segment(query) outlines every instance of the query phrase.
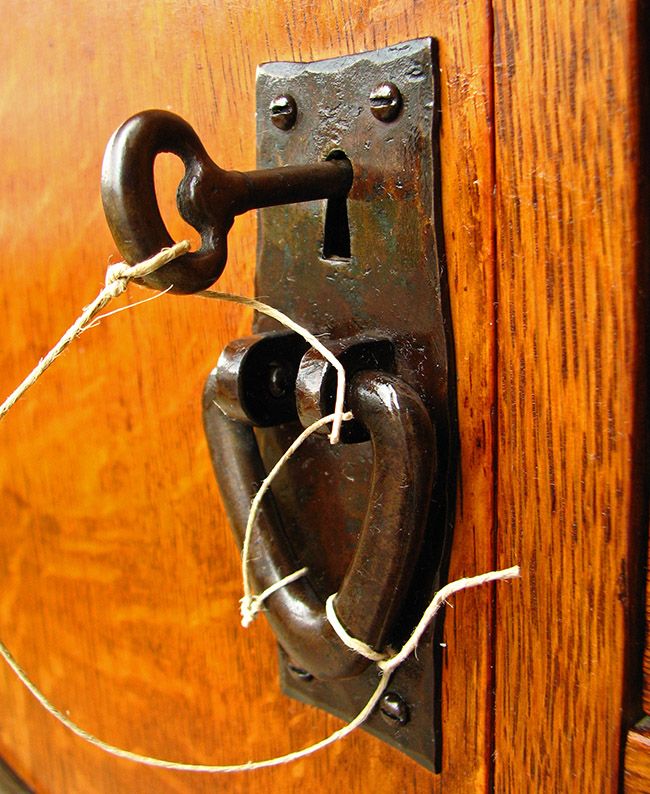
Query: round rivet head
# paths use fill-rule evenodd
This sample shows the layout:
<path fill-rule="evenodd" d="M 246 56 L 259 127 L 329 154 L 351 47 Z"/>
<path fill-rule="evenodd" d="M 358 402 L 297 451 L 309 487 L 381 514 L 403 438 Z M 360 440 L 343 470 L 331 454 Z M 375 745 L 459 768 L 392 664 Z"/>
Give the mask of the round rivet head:
<path fill-rule="evenodd" d="M 372 114 L 379 120 L 386 123 L 395 120 L 399 114 L 403 103 L 402 96 L 396 85 L 390 82 L 382 82 L 375 87 L 370 95 L 370 106 Z"/>
<path fill-rule="evenodd" d="M 268 381 L 269 391 L 272 397 L 278 399 L 286 397 L 290 388 L 290 374 L 285 366 L 281 363 L 272 362 L 270 366 Z"/>
<path fill-rule="evenodd" d="M 270 114 L 272 123 L 279 129 L 286 131 L 292 128 L 295 124 L 297 116 L 297 106 L 293 97 L 288 94 L 276 96 L 269 105 Z"/>
<path fill-rule="evenodd" d="M 384 721 L 391 725 L 404 725 L 408 723 L 410 719 L 410 714 L 408 706 L 400 696 L 394 692 L 388 692 L 383 697 L 380 703 L 380 712 Z"/>

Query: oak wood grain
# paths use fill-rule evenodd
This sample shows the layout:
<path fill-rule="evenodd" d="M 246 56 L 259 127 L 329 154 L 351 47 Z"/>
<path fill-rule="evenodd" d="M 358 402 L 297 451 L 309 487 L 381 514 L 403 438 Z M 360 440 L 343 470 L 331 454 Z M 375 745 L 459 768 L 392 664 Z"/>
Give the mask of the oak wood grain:
<path fill-rule="evenodd" d="M 627 654 L 640 652 L 631 633 L 636 608 L 644 532 L 638 459 L 640 407 L 636 403 L 644 376 L 641 347 L 645 327 L 638 297 L 646 287 L 639 257 L 638 183 L 640 174 L 635 3 L 622 0 L 585 4 L 568 2 L 538 3 L 495 0 L 496 183 L 498 316 L 498 563 L 520 563 L 524 574 L 520 583 L 497 590 L 495 791 L 597 792 L 618 791 L 622 739 L 627 717 Z"/>
<path fill-rule="evenodd" d="M 646 570 L 646 589 L 645 612 L 645 644 L 643 662 L 643 710 L 646 715 L 650 715 L 650 543 L 648 550 L 649 560 Z"/>
<path fill-rule="evenodd" d="M 0 463 L 0 633 L 18 659 L 53 701 L 77 722 L 107 740 L 137 751 L 188 761 L 229 762 L 271 756 L 318 739 L 340 723 L 283 697 L 278 690 L 274 641 L 263 622 L 244 637 L 238 627 L 239 565 L 210 469 L 199 413 L 202 382 L 225 343 L 248 332 L 250 317 L 234 308 L 201 304 L 200 299 L 164 297 L 86 332 L 1 427 L 4 451 Z M 254 167 L 254 76 L 257 63 L 277 59 L 311 59 L 371 48 L 427 34 L 439 38 L 442 79 L 443 214 L 455 335 L 461 449 L 459 503 L 450 576 L 476 573 L 492 567 L 494 336 L 493 188 L 490 12 L 480 1 L 415 3 L 405 0 L 195 0 L 82 2 L 77 0 L 5 4 L 0 35 L 3 57 L 0 91 L 0 392 L 8 392 L 97 290 L 113 247 L 100 209 L 99 176 L 103 148 L 113 129 L 131 114 L 147 107 L 169 108 L 190 120 L 221 166 L 245 169 Z M 4 668 L 0 672 L 0 753 L 39 792 L 74 794 L 293 791 L 480 792 L 488 789 L 491 763 L 491 603 L 488 591 L 459 595 L 447 616 L 443 714 L 445 719 L 444 770 L 440 780 L 362 733 L 308 761 L 278 770 L 218 778 L 155 771 L 110 758 L 78 741 L 47 716 Z M 219 287 L 251 295 L 255 250 L 255 219 L 239 218 L 231 235 L 230 262 Z M 161 183 L 168 186 L 164 213 L 171 218 L 174 166 L 162 164 Z M 146 296 L 133 286 L 123 303 Z M 174 220 L 171 231 L 181 236 L 184 226 Z"/>
<path fill-rule="evenodd" d="M 624 790 L 626 794 L 647 794 L 650 790 L 650 718 L 646 718 L 629 733 L 626 741 L 625 758 Z"/>

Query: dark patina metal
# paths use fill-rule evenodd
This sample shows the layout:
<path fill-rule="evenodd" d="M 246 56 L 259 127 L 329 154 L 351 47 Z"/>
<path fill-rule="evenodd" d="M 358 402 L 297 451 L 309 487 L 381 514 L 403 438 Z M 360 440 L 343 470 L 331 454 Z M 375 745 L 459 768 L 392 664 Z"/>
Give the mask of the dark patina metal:
<path fill-rule="evenodd" d="M 266 208 L 260 212 L 256 292 L 314 332 L 334 350 L 352 339 L 389 340 L 393 361 L 376 362 L 378 370 L 389 371 L 415 391 L 435 423 L 438 472 L 430 502 L 420 553 L 412 567 L 412 579 L 400 608 L 387 631 L 385 642 L 398 648 L 407 637 L 436 589 L 445 583 L 454 507 L 455 414 L 453 389 L 451 325 L 447 302 L 439 192 L 437 60 L 432 39 L 421 39 L 380 50 L 312 64 L 272 63 L 259 68 L 257 91 L 258 168 L 312 162 L 345 154 L 353 164 L 354 180 L 347 199 Z M 399 463 L 401 450 L 387 449 L 388 461 L 374 461 L 371 443 L 332 445 L 323 436 L 311 438 L 273 483 L 274 508 L 299 562 L 309 567 L 309 583 L 322 603 L 330 593 L 339 590 L 355 555 L 369 505 L 373 472 Z M 366 727 L 431 768 L 438 768 L 441 744 L 440 697 L 442 618 L 424 635 L 416 657 L 409 658 L 394 675 L 392 686 L 412 708 L 408 724 L 386 723 L 378 708 Z M 357 714 L 377 682 L 373 664 L 354 678 L 300 682 L 290 675 L 281 649 L 283 684 L 287 693 L 348 719 Z M 309 350 L 299 369 L 296 402 L 305 422 L 329 410 L 330 377 L 320 357 Z M 300 430 L 300 426 L 287 425 L 255 431 L 264 469 L 268 470 Z M 375 87 L 388 81 L 399 87 L 404 104 L 392 123 L 379 123 L 368 100 Z M 274 96 L 290 93 L 301 110 L 290 136 L 274 127 L 266 110 Z M 266 317 L 256 317 L 255 331 L 274 330 L 278 326 Z"/>
<path fill-rule="evenodd" d="M 224 171 L 211 160 L 193 128 L 179 116 L 163 110 L 148 110 L 131 117 L 113 135 L 106 149 L 102 171 L 102 199 L 108 223 L 121 255 L 131 264 L 142 261 L 173 243 L 160 214 L 155 192 L 153 167 L 156 156 L 164 151 L 180 156 L 185 166 L 185 173 L 177 191 L 177 204 L 181 216 L 201 234 L 202 247 L 198 251 L 183 255 L 151 274 L 136 281 L 152 288 L 182 293 L 192 293 L 209 287 L 221 275 L 227 259 L 227 236 L 236 216 L 252 209 L 287 203 L 346 196 L 352 182 L 352 171 L 348 160 L 315 161 L 290 167 L 248 172 Z"/>
<path fill-rule="evenodd" d="M 292 664 L 322 682 L 337 679 L 349 679 L 367 668 L 370 662 L 345 646 L 327 621 L 324 598 L 336 589 L 335 609 L 341 621 L 352 634 L 382 652 L 393 635 L 394 620 L 403 609 L 426 526 L 432 483 L 436 468 L 435 435 L 428 413 L 417 393 L 396 376 L 364 369 L 352 377 L 348 391 L 348 404 L 370 437 L 374 461 L 370 491 L 353 556 L 341 581 L 335 582 L 321 564 L 309 565 L 311 575 L 284 587 L 267 599 L 267 617 L 284 651 L 290 655 Z M 222 369 L 219 365 L 207 381 L 204 400 L 204 421 L 214 467 L 228 516 L 241 544 L 252 499 L 266 472 L 253 428 L 239 420 L 242 406 L 222 399 L 216 403 Z M 251 540 L 250 569 L 258 593 L 302 566 L 306 561 L 271 493 L 267 493 Z M 328 439 L 320 438 L 320 447 L 327 448 Z M 295 488 L 304 485 L 298 478 Z M 225 374 L 230 381 L 229 366 Z"/>
<path fill-rule="evenodd" d="M 347 406 L 356 416 L 335 448 L 321 435 L 313 435 L 281 471 L 264 501 L 252 542 L 252 576 L 258 591 L 305 565 L 309 575 L 275 592 L 267 601 L 268 618 L 279 640 L 284 691 L 348 720 L 358 713 L 377 684 L 377 669 L 345 647 L 326 620 L 323 605 L 330 594 L 337 591 L 336 610 L 347 631 L 381 651 L 403 644 L 435 591 L 445 582 L 454 508 L 455 416 L 450 328 L 441 226 L 437 141 L 438 117 L 437 61 L 432 39 L 420 39 L 380 50 L 311 64 L 275 63 L 260 67 L 257 86 L 258 169 L 250 173 L 225 172 L 210 160 L 192 128 L 176 115 L 151 110 L 131 118 L 113 136 L 104 162 L 102 196 L 115 241 L 128 262 L 144 259 L 171 242 L 160 215 L 153 185 L 153 160 L 165 150 L 181 156 L 186 170 L 176 198 L 180 212 L 201 233 L 202 249 L 182 257 L 143 280 L 148 286 L 189 293 L 209 286 L 225 267 L 227 234 L 237 213 L 260 207 L 256 293 L 319 336 L 343 360 L 348 376 Z M 334 377 L 328 362 L 266 316 L 255 316 L 253 336 L 230 344 L 209 379 L 204 393 L 204 421 L 215 470 L 236 537 L 241 542 L 252 497 L 267 472 L 306 424 L 331 411 Z M 432 769 L 438 768 L 440 756 L 440 617 L 423 637 L 417 652 L 395 671 L 390 692 L 364 727 Z"/>
<path fill-rule="evenodd" d="M 233 341 L 224 350 L 219 359 L 214 392 L 211 396 L 222 411 L 232 419 L 259 427 L 280 425 L 297 419 L 295 392 L 295 383 L 300 362 L 308 347 L 303 338 L 292 332 L 269 332 Z"/>
<path fill-rule="evenodd" d="M 303 426 L 306 427 L 321 418 L 334 412 L 337 377 L 335 368 L 316 349 L 310 348 L 302 358 L 297 374 L 295 386 L 295 399 L 298 415 Z M 348 339 L 331 340 L 327 346 L 345 367 L 346 374 L 349 379 L 357 372 L 367 370 L 395 371 L 395 355 L 392 341 L 382 337 L 380 333 L 367 333 Z M 362 424 L 355 419 L 342 425 L 341 440 L 344 443 L 356 443 L 369 440 L 369 436 Z M 329 428 L 323 427 L 320 432 L 325 435 L 329 432 Z"/>
<path fill-rule="evenodd" d="M 302 682 L 308 682 L 313 680 L 313 675 L 289 661 L 287 664 L 287 668 L 290 674 L 296 679 Z"/>

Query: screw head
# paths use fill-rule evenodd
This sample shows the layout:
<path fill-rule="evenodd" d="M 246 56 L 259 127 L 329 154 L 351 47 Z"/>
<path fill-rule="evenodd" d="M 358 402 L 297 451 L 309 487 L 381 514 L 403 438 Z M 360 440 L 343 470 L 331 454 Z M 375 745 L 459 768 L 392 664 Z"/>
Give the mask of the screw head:
<path fill-rule="evenodd" d="M 380 705 L 380 712 L 384 721 L 391 725 L 404 725 L 408 723 L 410 719 L 410 714 L 408 706 L 400 696 L 394 692 L 388 692 L 382 698 Z"/>
<path fill-rule="evenodd" d="M 375 118 L 385 123 L 395 120 L 399 114 L 401 110 L 403 102 L 401 93 L 395 84 L 391 82 L 382 82 L 375 87 L 369 96 L 371 112 Z"/>
<path fill-rule="evenodd" d="M 291 661 L 288 661 L 287 668 L 292 677 L 299 681 L 305 682 L 309 682 L 313 680 L 313 675 L 307 671 L 303 669 Z"/>
<path fill-rule="evenodd" d="M 279 129 L 286 131 L 292 128 L 295 124 L 297 117 L 297 105 L 293 97 L 289 94 L 285 94 L 274 97 L 269 106 L 270 115 L 272 123 Z"/>

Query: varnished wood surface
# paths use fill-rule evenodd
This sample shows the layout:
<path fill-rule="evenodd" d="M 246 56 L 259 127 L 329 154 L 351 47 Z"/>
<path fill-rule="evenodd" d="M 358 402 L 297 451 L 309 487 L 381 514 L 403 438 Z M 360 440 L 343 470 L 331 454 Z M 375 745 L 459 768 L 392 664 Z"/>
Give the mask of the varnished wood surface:
<path fill-rule="evenodd" d="M 319 738 L 340 723 L 283 697 L 278 691 L 274 642 L 263 622 L 244 637 L 238 627 L 239 563 L 217 494 L 202 433 L 199 407 L 202 382 L 226 341 L 246 334 L 251 317 L 230 307 L 203 305 L 198 299 L 165 297 L 89 330 L 3 424 L 0 469 L 0 634 L 18 659 L 53 701 L 80 724 L 107 740 L 140 752 L 196 762 L 233 762 L 275 755 Z M 493 564 L 493 482 L 494 308 L 490 13 L 481 1 L 412 3 L 407 0 L 314 0 L 93 2 L 50 0 L 41 3 L 13 2 L 3 5 L 0 105 L 0 391 L 7 393 L 98 289 L 112 246 L 98 199 L 101 156 L 109 135 L 128 115 L 148 107 L 169 108 L 189 119 L 221 166 L 243 169 L 254 167 L 254 76 L 258 62 L 279 59 L 310 59 L 367 49 L 427 34 L 439 37 L 442 75 L 443 210 L 456 347 L 462 475 L 451 577 L 488 570 Z M 217 778 L 154 771 L 110 758 L 78 741 L 46 715 L 3 667 L 0 672 L 0 752 L 37 791 L 52 794 L 114 794 L 271 791 L 480 792 L 488 788 L 491 768 L 491 597 L 486 591 L 458 596 L 446 622 L 444 773 L 439 780 L 365 734 L 359 734 L 308 761 L 278 770 Z M 230 264 L 219 287 L 251 295 L 255 250 L 253 217 L 238 220 L 232 236 Z M 126 302 L 146 296 L 132 286 Z"/>
<path fill-rule="evenodd" d="M 636 612 L 642 601 L 638 588 L 644 529 L 637 498 L 644 499 L 638 460 L 640 406 L 634 403 L 644 376 L 639 342 L 645 331 L 637 302 L 646 285 L 639 257 L 638 183 L 639 163 L 635 2 L 614 1 L 583 4 L 570 2 L 540 3 L 495 0 L 495 60 L 498 328 L 498 563 L 521 563 L 524 577 L 518 586 L 497 589 L 495 790 L 501 792 L 617 792 L 628 695 L 626 657 Z"/>
<path fill-rule="evenodd" d="M 645 644 L 643 664 L 643 710 L 646 715 L 650 715 L 650 562 L 646 569 L 646 581 L 645 630 Z M 648 553 L 650 556 L 650 543 Z"/>
<path fill-rule="evenodd" d="M 650 790 L 650 719 L 646 718 L 628 734 L 625 753 L 625 765 L 624 788 L 625 794 L 647 794 Z"/>

